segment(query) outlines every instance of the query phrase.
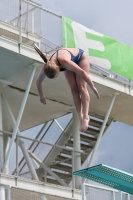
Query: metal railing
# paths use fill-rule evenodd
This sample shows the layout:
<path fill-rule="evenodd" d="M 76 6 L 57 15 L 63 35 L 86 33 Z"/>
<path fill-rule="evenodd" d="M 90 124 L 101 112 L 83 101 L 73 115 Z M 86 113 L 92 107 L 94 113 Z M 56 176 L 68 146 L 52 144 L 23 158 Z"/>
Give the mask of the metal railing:
<path fill-rule="evenodd" d="M 82 200 L 107 200 L 105 199 L 112 200 L 133 200 L 133 195 L 127 194 L 129 193 L 122 192 L 112 188 L 101 186 L 103 185 L 97 184 L 99 185 L 88 183 L 82 183 Z M 74 164 L 74 153 L 78 153 L 80 155 L 86 155 L 88 154 L 82 151 L 76 151 L 73 149 L 68 148 L 63 146 L 42 141 L 38 139 L 34 139 L 23 136 L 17 135 L 16 144 L 18 146 L 19 144 L 18 140 L 21 139 L 32 141 L 36 143 L 37 144 L 42 144 L 48 146 L 66 150 L 71 152 L 71 158 L 68 158 L 72 160 L 72 167 Z M 19 174 L 18 171 L 18 152 L 16 152 L 16 176 L 22 175 L 21 176 L 25 175 L 29 173 L 29 171 L 25 171 L 24 173 Z M 73 189 L 75 188 L 75 176 L 73 176 L 73 167 L 72 170 L 72 183 L 67 186 L 70 187 Z M 0 130 L 0 132 L 10 136 L 12 135 L 12 133 L 5 131 Z M 61 127 L 59 125 L 59 127 L 62 131 L 66 131 Z M 18 147 L 16 149 L 16 151 L 18 151 Z M 45 181 L 47 179 L 44 179 L 44 183 Z M 34 161 L 34 157 L 33 155 L 33 159 Z M 61 164 L 63 162 L 62 160 Z M 91 180 L 90 182 L 92 182 Z M 30 152 L 29 153 L 30 155 Z M 15 173 L 14 174 L 15 176 Z"/>
<path fill-rule="evenodd" d="M 101 186 L 103 185 L 96 185 L 89 183 L 83 183 L 82 186 L 82 200 L 131 200 L 133 199 L 133 195 L 131 195 L 127 193 L 116 190 L 112 188 Z"/>
<path fill-rule="evenodd" d="M 41 49 L 47 53 L 49 53 L 55 49 L 56 49 L 62 46 L 62 35 L 61 16 L 58 15 L 45 9 L 39 4 L 36 3 L 32 1 L 24 0 L 11 0 L 13 1 L 5 0 L 4 3 L 0 0 L 0 6 L 1 4 L 0 11 L 0 21 L 5 22 L 16 30 L 18 30 L 19 37 L 17 37 L 18 39 L 18 43 L 20 44 L 24 41 L 23 38 L 23 34 L 24 32 L 27 36 L 28 39 L 29 34 L 33 34 L 37 36 L 38 37 L 40 41 Z"/>
<path fill-rule="evenodd" d="M 72 198 L 70 198 L 62 197 L 50 194 L 45 194 L 33 191 L 23 189 L 19 188 L 12 187 L 11 190 L 11 199 L 9 200 L 19 200 L 17 199 L 21 200 L 25 199 L 26 200 L 50 200 L 54 199 L 55 200 L 72 200 Z"/>
<path fill-rule="evenodd" d="M 83 154 L 81 155 L 88 155 L 88 154 L 82 151 L 77 151 L 72 148 L 72 149 L 59 145 L 46 142 L 36 139 L 34 139 L 27 137 L 19 135 L 17 135 L 16 140 L 16 170 L 12 173 L 17 176 L 19 176 L 20 175 L 18 169 L 19 168 L 18 163 L 18 157 L 19 155 L 18 150 L 19 142 L 19 138 L 22 139 L 32 141 L 38 144 L 42 144 L 47 146 L 54 147 L 71 152 L 71 158 L 70 158 L 72 161 L 72 165 L 74 165 L 74 153 L 78 153 L 79 155 Z M 75 176 L 73 176 L 73 167 L 72 170 L 72 174 L 71 172 L 72 178 L 72 188 L 75 188 Z M 0 130 L 0 132 L 6 134 L 4 135 L 12 136 L 12 133 L 6 131 Z M 24 175 L 25 174 L 29 173 L 29 171 L 25 173 L 24 171 Z M 60 162 L 63 163 L 63 162 L 64 161 Z M 58 164 L 57 162 L 56 164 Z M 29 152 L 30 154 L 30 151 Z"/>

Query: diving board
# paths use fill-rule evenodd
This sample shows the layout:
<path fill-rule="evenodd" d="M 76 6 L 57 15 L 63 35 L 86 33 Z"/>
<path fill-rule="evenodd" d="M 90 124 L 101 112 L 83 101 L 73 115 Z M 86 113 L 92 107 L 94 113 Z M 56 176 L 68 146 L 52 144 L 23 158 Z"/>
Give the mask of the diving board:
<path fill-rule="evenodd" d="M 103 164 L 99 164 L 101 165 L 98 165 L 88 168 L 74 172 L 73 173 L 74 175 L 81 176 L 83 178 L 91 180 L 116 189 L 122 191 L 123 191 L 127 193 L 133 194 L 133 175 L 117 169 L 113 168 L 110 167 Z"/>

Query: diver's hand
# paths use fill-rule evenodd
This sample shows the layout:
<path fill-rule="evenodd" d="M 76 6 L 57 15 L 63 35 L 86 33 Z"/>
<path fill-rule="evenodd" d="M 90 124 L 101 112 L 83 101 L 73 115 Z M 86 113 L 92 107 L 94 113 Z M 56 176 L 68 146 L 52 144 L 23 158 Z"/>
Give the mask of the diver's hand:
<path fill-rule="evenodd" d="M 46 105 L 46 97 L 45 96 L 41 96 L 40 98 L 40 102 L 44 105 Z"/>
<path fill-rule="evenodd" d="M 98 100 L 99 98 L 100 100 L 100 96 L 96 88 L 94 86 L 92 89 L 96 95 Z"/>

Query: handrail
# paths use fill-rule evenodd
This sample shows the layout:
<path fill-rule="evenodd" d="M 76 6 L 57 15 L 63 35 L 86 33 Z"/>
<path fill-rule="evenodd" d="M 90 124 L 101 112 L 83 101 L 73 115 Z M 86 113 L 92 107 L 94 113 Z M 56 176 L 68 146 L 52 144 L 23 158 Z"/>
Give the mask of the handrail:
<path fill-rule="evenodd" d="M 17 137 L 24 139 L 25 139 L 37 142 L 51 146 L 60 148 L 66 150 L 71 151 L 69 152 L 74 152 L 79 153 L 84 155 L 88 155 L 89 154 L 82 151 L 78 151 L 71 149 L 70 149 L 66 147 L 55 144 L 53 144 L 45 142 L 35 139 L 30 138 L 23 136 L 17 135 Z M 0 131 L 1 132 L 8 135 L 12 136 L 12 133 L 10 132 L 5 131 L 1 130 Z"/>
<path fill-rule="evenodd" d="M 62 18 L 62 16 L 53 12 L 48 10 L 44 8 L 39 4 L 36 3 L 36 2 L 29 0 L 31 1 L 27 0 L 22 0 L 22 1 L 34 6 L 35 6 L 40 9 L 51 14 L 56 16 L 60 18 Z"/>

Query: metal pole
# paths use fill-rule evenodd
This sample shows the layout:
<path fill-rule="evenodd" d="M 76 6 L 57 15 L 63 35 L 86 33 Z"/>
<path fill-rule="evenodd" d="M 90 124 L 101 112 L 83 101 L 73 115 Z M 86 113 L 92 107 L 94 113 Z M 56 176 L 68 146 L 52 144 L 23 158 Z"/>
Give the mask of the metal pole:
<path fill-rule="evenodd" d="M 79 124 L 79 120 L 77 114 L 76 109 L 73 109 L 73 146 L 74 150 L 79 151 L 80 151 L 80 139 Z M 80 153 L 76 153 L 75 151 L 74 156 L 74 171 L 77 171 L 81 169 L 81 155 Z M 81 186 L 81 177 L 76 176 L 75 179 L 75 188 L 79 189 Z"/>
<path fill-rule="evenodd" d="M 82 200 L 86 200 L 86 197 L 85 194 L 86 196 L 85 191 L 85 185 L 86 184 L 82 183 Z"/>
<path fill-rule="evenodd" d="M 20 141 L 19 145 L 20 145 L 22 152 L 26 152 L 23 154 L 26 155 L 25 158 L 26 161 L 28 166 L 33 179 L 38 180 L 38 178 L 36 174 L 36 172 L 33 166 L 29 155 L 23 142 L 23 144 L 20 142 L 24 140 L 18 138 L 17 139 L 16 144 L 19 140 Z M 3 90 L 2 92 L 2 98 L 4 106 L 8 116 L 11 123 L 12 127 L 15 127 L 16 122 L 12 112 L 9 105 L 5 94 Z M 16 174 L 18 174 L 18 168 L 17 170 L 18 166 L 18 162 L 16 158 L 16 166 L 17 164 L 16 168 L 17 166 L 16 170 Z M 20 132 L 18 128 L 18 135 L 20 135 Z M 18 157 L 17 155 L 16 157 Z M 17 149 L 16 150 L 17 152 Z"/>
<path fill-rule="evenodd" d="M 4 134 L 0 133 L 0 173 L 3 167 L 3 158 L 4 160 L 3 155 L 3 135 Z M 0 128 L 2 131 L 2 110 L 1 99 L 2 85 L 0 85 Z M 0 200 L 5 200 L 5 189 L 3 185 L 0 185 Z"/>
<path fill-rule="evenodd" d="M 34 154 L 29 151 L 28 151 L 31 157 L 45 170 L 58 181 L 61 185 L 66 186 L 68 186 L 63 180 L 62 181 L 58 175 L 57 175 L 49 168 L 37 158 Z"/>
<path fill-rule="evenodd" d="M 19 54 L 21 52 L 21 48 L 22 38 L 22 0 L 19 0 Z"/>
<path fill-rule="evenodd" d="M 22 103 L 20 109 L 17 119 L 13 132 L 12 137 L 10 142 L 9 147 L 5 160 L 3 170 L 4 170 L 6 166 L 8 161 L 9 161 L 9 156 L 10 158 L 11 151 L 13 147 L 13 143 L 15 139 L 18 129 L 21 119 L 25 106 L 28 96 L 30 89 L 34 76 L 36 68 L 35 65 L 32 70 L 31 76 L 28 83 L 26 91 L 24 95 Z"/>
<path fill-rule="evenodd" d="M 29 159 L 31 159 L 29 156 L 29 155 L 26 148 L 25 147 L 24 141 L 23 140 L 19 140 L 19 143 L 21 147 L 21 149 L 23 153 L 24 157 L 27 162 L 28 159 L 28 165 L 28 166 L 33 178 L 34 179 L 39 181 L 37 174 L 36 174 L 34 169 L 32 165 L 32 163 L 33 162 L 29 161 Z"/>
<path fill-rule="evenodd" d="M 29 33 L 29 4 L 27 2 L 27 30 Z"/>
<path fill-rule="evenodd" d="M 61 125 L 60 125 L 56 119 L 54 119 L 54 121 L 59 127 L 62 131 L 63 133 L 64 130 Z"/>
<path fill-rule="evenodd" d="M 127 194 L 127 200 L 130 200 L 130 194 Z"/>
<path fill-rule="evenodd" d="M 2 171 L 4 158 L 3 155 L 3 133 L 0 133 L 0 173 Z M 3 129 L 2 122 L 2 105 L 1 101 L 2 99 L 1 98 L 2 86 L 0 83 L 0 129 L 2 130 Z"/>
<path fill-rule="evenodd" d="M 6 190 L 6 198 L 7 200 L 11 200 L 10 190 L 10 186 L 8 186 Z"/>
<path fill-rule="evenodd" d="M 32 14 L 32 33 L 36 32 L 35 31 L 34 26 L 35 23 L 34 22 L 34 16 L 35 14 L 33 9 Z"/>
<path fill-rule="evenodd" d="M 119 191 L 119 200 L 122 200 L 122 193 L 123 192 Z"/>
<path fill-rule="evenodd" d="M 3 151 L 4 159 L 6 155 L 9 147 L 9 136 L 5 134 L 3 134 L 3 143 L 4 147 Z M 9 174 L 9 163 L 6 165 L 5 174 Z"/>
<path fill-rule="evenodd" d="M 74 169 L 74 151 L 71 152 L 72 160 L 72 188 L 75 188 L 75 176 L 73 175 Z"/>
<path fill-rule="evenodd" d="M 29 15 L 28 17 L 29 13 L 28 14 L 29 7 L 28 9 L 29 4 L 27 2 L 27 10 L 25 20 L 25 26 L 24 26 L 26 31 L 27 30 L 28 30 L 28 19 Z M 26 32 L 28 33 L 28 31 Z"/>
<path fill-rule="evenodd" d="M 44 8 L 39 4 L 35 2 L 27 0 L 25 0 L 23 1 L 29 4 L 42 10 L 43 11 L 47 12 L 51 14 L 60 18 L 63 16 L 57 14 L 45 9 L 46 8 Z"/>
<path fill-rule="evenodd" d="M 114 94 L 112 99 L 108 110 L 103 123 L 101 129 L 96 143 L 91 156 L 88 167 L 91 167 L 94 157 L 96 153 L 98 147 L 101 140 L 101 138 L 103 134 L 107 121 L 112 109 L 116 96 L 116 94 Z"/>
<path fill-rule="evenodd" d="M 18 135 L 20 136 L 18 137 L 25 139 L 39 143 L 54 147 L 56 147 L 67 150 L 68 151 L 73 151 L 87 156 L 89 154 L 82 151 L 76 151 L 63 146 L 58 145 L 45 142 L 41 141 L 37 139 L 28 138 L 28 137 Z M 0 132 L 4 132 L 3 133 L 11 136 L 12 134 L 12 133 L 5 131 L 0 130 Z"/>
<path fill-rule="evenodd" d="M 113 190 L 112 193 L 113 200 L 115 200 L 115 192 Z"/>
<path fill-rule="evenodd" d="M 17 135 L 16 138 L 16 176 L 20 175 L 19 174 L 19 170 L 18 161 L 18 147 L 19 139 Z"/>
<path fill-rule="evenodd" d="M 5 189 L 3 185 L 0 185 L 0 200 L 5 200 Z"/>

